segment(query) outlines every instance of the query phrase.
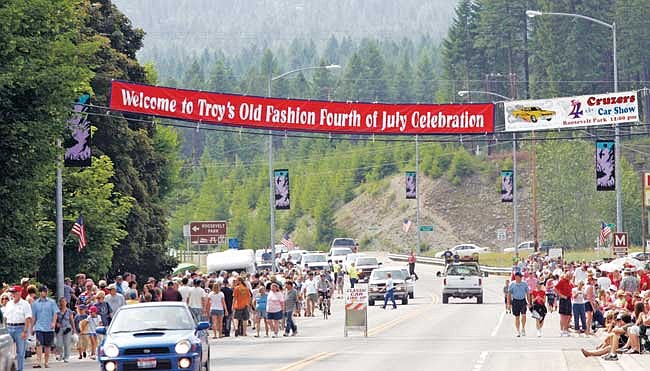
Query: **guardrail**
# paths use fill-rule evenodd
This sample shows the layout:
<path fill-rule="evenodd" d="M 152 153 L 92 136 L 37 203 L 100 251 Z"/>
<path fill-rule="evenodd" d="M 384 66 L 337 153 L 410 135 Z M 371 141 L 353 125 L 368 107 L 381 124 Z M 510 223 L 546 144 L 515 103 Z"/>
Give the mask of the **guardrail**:
<path fill-rule="evenodd" d="M 495 267 L 480 265 L 481 270 L 486 273 L 490 274 L 501 275 L 510 275 L 512 271 L 511 268 L 503 267 Z M 416 256 L 416 262 L 426 264 L 445 266 L 445 260 L 440 258 L 436 258 Z M 408 255 L 398 254 L 388 254 L 388 258 L 395 261 L 408 261 Z"/>

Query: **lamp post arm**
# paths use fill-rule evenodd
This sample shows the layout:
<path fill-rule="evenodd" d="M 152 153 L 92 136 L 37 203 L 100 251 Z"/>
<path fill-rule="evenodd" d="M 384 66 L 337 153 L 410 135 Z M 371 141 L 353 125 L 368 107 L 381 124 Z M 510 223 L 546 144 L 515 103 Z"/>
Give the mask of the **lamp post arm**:
<path fill-rule="evenodd" d="M 542 12 L 542 15 L 553 15 L 570 17 L 583 19 L 594 22 L 609 28 L 612 29 L 614 28 L 614 24 L 610 24 L 601 20 L 587 16 L 582 15 L 578 14 L 569 13 L 555 12 Z"/>

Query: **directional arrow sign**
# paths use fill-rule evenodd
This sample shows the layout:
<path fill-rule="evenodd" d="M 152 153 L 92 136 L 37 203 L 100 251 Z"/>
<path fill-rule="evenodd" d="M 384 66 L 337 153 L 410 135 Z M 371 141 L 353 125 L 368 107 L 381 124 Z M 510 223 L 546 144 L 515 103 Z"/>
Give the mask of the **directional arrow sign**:
<path fill-rule="evenodd" d="M 204 244 L 215 245 L 224 240 L 227 233 L 227 221 L 203 221 L 201 222 L 190 222 L 190 239 L 192 244 Z"/>

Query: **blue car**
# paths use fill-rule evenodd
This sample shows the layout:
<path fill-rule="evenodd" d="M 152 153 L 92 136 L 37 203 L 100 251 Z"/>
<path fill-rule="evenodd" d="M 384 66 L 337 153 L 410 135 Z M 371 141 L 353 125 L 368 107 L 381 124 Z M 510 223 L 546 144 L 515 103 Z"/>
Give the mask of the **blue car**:
<path fill-rule="evenodd" d="M 106 336 L 99 347 L 98 357 L 102 371 L 190 370 L 195 371 L 209 370 L 210 354 L 207 330 L 209 326 L 209 322 L 198 322 L 194 317 L 186 304 L 179 302 L 156 302 L 130 305 L 124 306 L 117 311 L 108 328 L 98 327 L 97 333 Z"/>

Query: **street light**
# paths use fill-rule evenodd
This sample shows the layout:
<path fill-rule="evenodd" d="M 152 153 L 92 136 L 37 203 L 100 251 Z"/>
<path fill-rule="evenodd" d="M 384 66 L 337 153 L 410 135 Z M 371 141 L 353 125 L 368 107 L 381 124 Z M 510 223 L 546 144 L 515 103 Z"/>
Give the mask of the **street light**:
<path fill-rule="evenodd" d="M 273 146 L 272 148 L 273 131 L 269 129 L 268 150 L 269 165 L 270 207 L 270 233 L 271 251 L 273 259 L 272 266 L 272 271 L 276 272 L 277 268 L 275 264 L 276 253 L 274 236 L 275 218 L 275 201 L 274 184 L 273 161 Z M 274 77 L 271 75 L 272 71 L 269 71 L 267 88 L 267 96 L 271 97 L 272 81 L 278 80 L 288 75 L 306 70 L 323 69 L 329 70 L 342 68 L 341 66 L 336 64 L 331 64 L 324 66 L 315 66 L 303 67 L 288 71 L 279 75 Z"/>
<path fill-rule="evenodd" d="M 513 132 L 513 145 L 512 149 L 513 167 L 513 230 L 514 234 L 513 238 L 514 242 L 515 255 L 518 259 L 519 256 L 518 251 L 518 217 L 517 194 L 516 184 L 517 174 L 516 141 L 516 134 L 517 133 Z M 477 91 L 463 90 L 456 93 L 462 97 L 471 93 L 489 95 L 501 98 L 508 101 L 512 101 L 513 98 L 493 92 L 489 91 Z"/>
<path fill-rule="evenodd" d="M 614 92 L 618 92 L 617 50 L 616 38 L 616 25 L 614 21 L 610 24 L 601 20 L 578 14 L 554 12 L 544 12 L 532 10 L 527 10 L 526 15 L 531 18 L 546 15 L 562 16 L 587 20 L 601 25 L 611 29 L 613 40 L 613 68 Z M 618 124 L 614 124 L 615 128 L 615 177 L 616 199 L 616 226 L 617 232 L 622 232 L 622 192 L 621 188 L 620 149 L 620 132 Z"/>

